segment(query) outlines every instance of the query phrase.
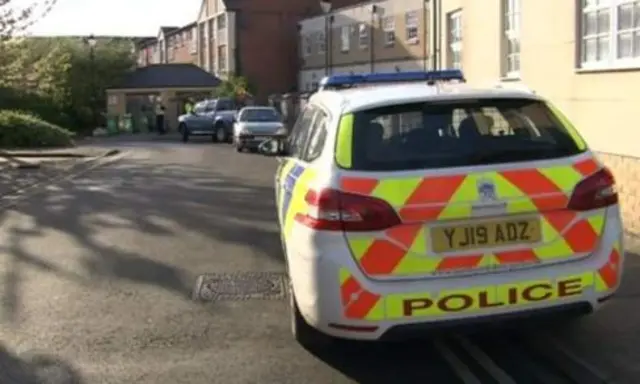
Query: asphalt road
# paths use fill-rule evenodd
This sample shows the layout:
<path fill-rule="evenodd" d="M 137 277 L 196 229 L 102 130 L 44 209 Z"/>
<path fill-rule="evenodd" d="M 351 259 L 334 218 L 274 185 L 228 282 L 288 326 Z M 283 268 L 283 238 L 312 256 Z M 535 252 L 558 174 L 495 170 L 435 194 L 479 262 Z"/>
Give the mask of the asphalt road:
<path fill-rule="evenodd" d="M 118 162 L 49 188 L 44 193 L 27 198 L 17 206 L 0 212 L 0 341 L 0 384 L 9 383 L 278 383 L 473 383 L 469 375 L 477 376 L 477 383 L 567 383 L 568 376 L 581 383 L 595 382 L 593 370 L 618 383 L 640 383 L 640 334 L 638 330 L 640 295 L 640 256 L 628 255 L 626 276 L 620 293 L 602 312 L 576 323 L 540 323 L 526 329 L 474 328 L 461 336 L 445 333 L 401 344 L 339 343 L 330 351 L 306 351 L 290 337 L 287 300 L 277 294 L 277 282 L 282 280 L 283 262 L 279 247 L 272 184 L 275 161 L 255 155 L 234 153 L 233 148 L 204 141 L 189 143 L 137 143 L 126 146 L 129 154 Z M 277 295 L 269 300 L 198 301 L 191 298 L 198 275 L 232 273 L 250 272 Z"/>

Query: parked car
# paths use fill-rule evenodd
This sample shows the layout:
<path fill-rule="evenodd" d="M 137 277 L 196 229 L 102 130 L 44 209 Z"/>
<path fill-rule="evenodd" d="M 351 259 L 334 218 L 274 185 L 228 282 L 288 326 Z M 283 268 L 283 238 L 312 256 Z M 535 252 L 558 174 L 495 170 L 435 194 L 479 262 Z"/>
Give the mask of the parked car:
<path fill-rule="evenodd" d="M 230 142 L 233 136 L 233 125 L 237 111 L 236 105 L 232 99 L 222 98 L 206 100 L 198 102 L 190 113 L 179 116 L 178 120 L 179 124 L 178 129 L 182 136 L 182 141 L 187 142 L 191 136 L 211 136 L 213 142 Z"/>
<path fill-rule="evenodd" d="M 269 139 L 276 137 L 282 137 L 287 135 L 287 131 L 282 121 L 282 117 L 275 108 L 266 106 L 251 106 L 242 108 L 237 114 L 237 118 L 234 124 L 234 143 L 237 151 L 240 152 L 245 149 L 256 150 L 261 143 Z"/>

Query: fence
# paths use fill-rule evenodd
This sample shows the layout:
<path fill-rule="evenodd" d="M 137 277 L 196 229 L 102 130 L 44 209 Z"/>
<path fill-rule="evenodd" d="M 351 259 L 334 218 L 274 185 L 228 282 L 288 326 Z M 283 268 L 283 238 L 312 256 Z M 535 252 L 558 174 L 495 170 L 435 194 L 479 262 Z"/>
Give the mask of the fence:
<path fill-rule="evenodd" d="M 277 109 L 283 118 L 283 121 L 288 132 L 290 132 L 298 116 L 308 100 L 310 94 L 306 93 L 288 93 L 286 94 L 274 94 L 269 96 L 269 105 Z"/>

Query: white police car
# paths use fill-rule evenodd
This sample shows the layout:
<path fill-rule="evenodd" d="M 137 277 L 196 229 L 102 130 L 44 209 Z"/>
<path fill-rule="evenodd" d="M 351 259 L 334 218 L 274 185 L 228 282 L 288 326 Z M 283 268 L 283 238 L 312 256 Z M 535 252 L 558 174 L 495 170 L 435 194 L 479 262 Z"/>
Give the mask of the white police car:
<path fill-rule="evenodd" d="M 290 284 L 293 333 L 302 344 L 328 340 L 325 335 L 354 339 L 387 339 L 426 326 L 555 312 L 582 314 L 598 309 L 618 288 L 622 274 L 623 232 L 614 180 L 610 171 L 600 162 L 568 119 L 550 102 L 532 92 L 495 88 L 476 89 L 466 84 L 460 70 L 325 77 L 319 92 L 312 96 L 286 141 L 270 140 L 259 147 L 262 154 L 278 156 L 280 164 L 276 177 L 277 207 Z"/>

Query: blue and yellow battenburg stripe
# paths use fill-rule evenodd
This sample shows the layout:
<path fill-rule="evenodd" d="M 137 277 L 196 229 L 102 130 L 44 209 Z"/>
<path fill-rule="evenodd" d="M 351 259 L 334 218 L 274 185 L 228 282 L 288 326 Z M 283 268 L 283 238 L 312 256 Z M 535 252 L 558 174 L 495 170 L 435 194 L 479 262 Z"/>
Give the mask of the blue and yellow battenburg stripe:
<path fill-rule="evenodd" d="M 282 179 L 282 186 L 279 195 L 278 207 L 280 207 L 279 212 L 279 217 L 285 239 L 290 234 L 294 220 L 296 214 L 304 212 L 306 208 L 305 196 L 310 182 L 315 175 L 315 171 L 311 168 L 302 165 L 294 160 L 290 159 L 283 166 L 281 171 Z"/>

